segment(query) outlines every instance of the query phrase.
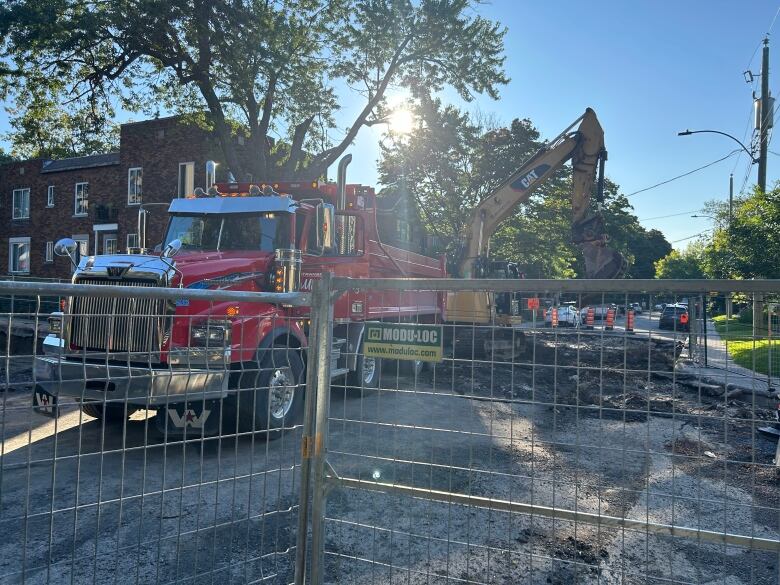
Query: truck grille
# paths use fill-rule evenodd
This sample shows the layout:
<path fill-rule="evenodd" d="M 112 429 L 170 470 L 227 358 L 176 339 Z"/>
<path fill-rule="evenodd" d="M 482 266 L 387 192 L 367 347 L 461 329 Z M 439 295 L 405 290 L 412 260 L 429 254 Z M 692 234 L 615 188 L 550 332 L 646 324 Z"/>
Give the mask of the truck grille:
<path fill-rule="evenodd" d="M 81 349 L 105 351 L 136 352 L 150 353 L 160 351 L 165 330 L 166 314 L 166 301 L 161 299 L 148 299 L 123 296 L 115 297 L 98 297 L 74 296 L 71 305 L 71 345 Z M 147 280 L 109 280 L 97 278 L 78 279 L 77 284 L 120 286 L 131 286 L 154 287 L 157 283 Z"/>

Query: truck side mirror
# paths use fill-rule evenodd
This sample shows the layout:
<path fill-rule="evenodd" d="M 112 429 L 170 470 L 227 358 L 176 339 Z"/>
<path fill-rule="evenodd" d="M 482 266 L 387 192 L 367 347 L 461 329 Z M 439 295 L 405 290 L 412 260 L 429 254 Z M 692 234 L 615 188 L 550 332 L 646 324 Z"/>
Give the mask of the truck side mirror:
<path fill-rule="evenodd" d="M 335 247 L 335 208 L 332 204 L 319 203 L 316 209 L 317 233 L 317 247 L 321 254 L 331 250 Z"/>
<path fill-rule="evenodd" d="M 162 252 L 161 256 L 166 259 L 172 258 L 174 256 L 179 252 L 182 246 L 182 242 L 178 239 L 175 239 L 168 243 L 165 248 Z"/>
<path fill-rule="evenodd" d="M 54 249 L 54 253 L 59 256 L 68 257 L 74 269 L 78 266 L 78 260 L 77 253 L 79 248 L 77 242 L 71 238 L 63 238 L 56 242 Z"/>

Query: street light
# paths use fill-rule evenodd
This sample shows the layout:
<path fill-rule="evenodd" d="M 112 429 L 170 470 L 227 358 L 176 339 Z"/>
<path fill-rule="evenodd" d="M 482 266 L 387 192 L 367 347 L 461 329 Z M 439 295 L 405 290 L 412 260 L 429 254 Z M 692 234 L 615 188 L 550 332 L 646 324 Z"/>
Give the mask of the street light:
<path fill-rule="evenodd" d="M 712 133 L 726 136 L 738 144 L 749 156 L 752 164 L 756 164 L 760 161 L 754 155 L 752 151 L 747 148 L 740 140 L 729 134 L 724 132 L 713 130 L 700 130 L 692 131 L 687 129 L 684 131 L 678 132 L 678 136 L 686 136 L 699 133 Z M 733 173 L 730 177 L 729 190 L 729 218 L 728 225 L 730 231 L 733 215 Z"/>
<path fill-rule="evenodd" d="M 737 143 L 749 156 L 753 164 L 755 164 L 759 162 L 757 158 L 755 158 L 753 152 L 748 149 L 742 142 L 733 136 L 727 133 L 719 131 L 713 130 L 691 130 L 687 129 L 684 131 L 678 132 L 678 136 L 686 136 L 694 134 L 703 133 L 712 133 L 722 135 L 727 137 L 731 139 Z"/>

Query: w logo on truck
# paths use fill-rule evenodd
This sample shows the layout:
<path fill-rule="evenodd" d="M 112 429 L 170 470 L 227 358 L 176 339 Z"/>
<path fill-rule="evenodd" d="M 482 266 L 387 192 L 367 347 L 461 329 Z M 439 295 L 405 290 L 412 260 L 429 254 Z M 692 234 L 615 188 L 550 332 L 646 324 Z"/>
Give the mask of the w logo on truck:
<path fill-rule="evenodd" d="M 199 417 L 193 409 L 185 409 L 182 415 L 180 415 L 175 408 L 169 408 L 168 412 L 174 425 L 179 428 L 187 428 L 188 426 L 197 429 L 202 429 L 205 425 L 211 411 L 209 410 L 204 410 Z"/>

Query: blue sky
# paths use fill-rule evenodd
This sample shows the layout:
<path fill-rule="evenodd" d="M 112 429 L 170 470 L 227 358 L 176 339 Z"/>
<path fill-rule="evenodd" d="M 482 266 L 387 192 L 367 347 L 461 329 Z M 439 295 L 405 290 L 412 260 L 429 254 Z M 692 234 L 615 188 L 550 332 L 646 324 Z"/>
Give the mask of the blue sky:
<path fill-rule="evenodd" d="M 590 3 L 577 0 L 541 1 L 494 0 L 479 6 L 480 13 L 506 25 L 506 70 L 512 82 L 502 89 L 499 102 L 484 97 L 470 103 L 453 102 L 466 109 L 496 114 L 502 123 L 521 116 L 531 119 L 545 138 L 553 138 L 589 106 L 595 109 L 604 127 L 609 155 L 607 173 L 627 194 L 719 159 L 737 147 L 727 138 L 709 134 L 678 137 L 677 132 L 684 129 L 718 129 L 749 141 L 753 88 L 744 82 L 743 70 L 760 70 L 760 50 L 756 50 L 778 11 L 780 0 L 728 1 L 724 0 L 656 1 L 602 0 Z M 698 210 L 708 199 L 727 199 L 729 173 L 734 172 L 736 192 L 742 187 L 749 165 L 746 155 L 734 156 L 723 162 L 665 186 L 630 197 L 640 219 Z M 381 127 L 363 129 L 351 151 L 354 157 L 349 180 L 375 185 Z M 661 229 L 672 242 L 711 228 L 710 220 L 683 216 L 643 221 L 644 226 Z M 344 94 L 341 124 L 345 127 L 361 104 Z M 780 156 L 769 154 L 768 184 L 780 178 Z M 770 57 L 772 63 L 780 61 L 780 17 Z M 770 87 L 780 94 L 780 68 L 770 68 Z M 0 132 L 8 130 L 5 112 L 0 112 Z M 757 180 L 754 166 L 746 182 L 748 188 Z M 689 240 L 674 243 L 683 248 Z M 779 143 L 769 149 L 780 152 Z"/>
<path fill-rule="evenodd" d="M 494 0 L 480 8 L 481 13 L 503 23 L 508 29 L 506 40 L 506 68 L 512 82 L 501 91 L 501 100 L 480 99 L 471 104 L 457 103 L 467 109 L 494 113 L 505 123 L 516 117 L 529 117 L 546 138 L 553 138 L 589 106 L 595 109 L 604 128 L 609 155 L 607 173 L 627 194 L 724 157 L 738 146 L 726 138 L 711 134 L 677 137 L 677 132 L 686 128 L 722 130 L 748 142 L 752 135 L 745 133 L 752 106 L 752 87 L 744 82 L 743 73 L 749 66 L 756 74 L 760 69 L 760 50 L 752 56 L 780 7 L 779 0 L 724 1 L 649 1 L 607 0 L 594 2 Z M 748 166 L 747 155 L 736 156 L 688 177 L 630 198 L 640 219 L 698 210 L 709 199 L 727 200 L 729 173 L 734 172 L 736 192 L 741 188 Z M 363 131 L 355 145 L 349 179 L 374 185 L 379 129 Z M 684 216 L 642 222 L 645 226 L 661 229 L 671 242 L 711 228 L 711 221 Z M 780 62 L 780 17 L 770 49 L 770 88 L 780 93 Z M 769 154 L 768 185 L 780 178 L 780 156 Z M 753 166 L 747 186 L 755 184 L 757 168 Z M 673 244 L 683 248 L 689 240 Z M 769 149 L 780 151 L 779 143 Z"/>

